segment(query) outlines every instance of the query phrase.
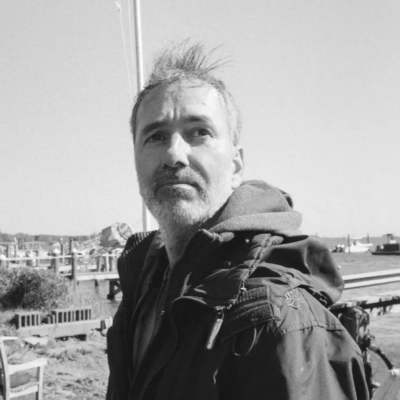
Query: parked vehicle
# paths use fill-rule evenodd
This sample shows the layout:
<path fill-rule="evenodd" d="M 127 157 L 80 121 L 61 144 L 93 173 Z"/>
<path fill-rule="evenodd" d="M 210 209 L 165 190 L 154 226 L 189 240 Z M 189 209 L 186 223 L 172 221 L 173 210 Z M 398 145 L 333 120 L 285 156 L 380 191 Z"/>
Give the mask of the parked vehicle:
<path fill-rule="evenodd" d="M 387 237 L 387 243 L 380 245 L 377 246 L 375 251 L 372 252 L 373 255 L 400 255 L 400 243 L 395 240 L 393 235 L 394 234 L 390 233 L 385 235 L 383 235 Z"/>

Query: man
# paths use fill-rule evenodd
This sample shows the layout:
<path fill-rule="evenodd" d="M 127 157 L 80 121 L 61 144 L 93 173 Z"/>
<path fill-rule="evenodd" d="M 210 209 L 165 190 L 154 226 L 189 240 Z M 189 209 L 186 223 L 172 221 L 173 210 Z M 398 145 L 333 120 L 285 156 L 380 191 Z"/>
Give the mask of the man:
<path fill-rule="evenodd" d="M 327 308 L 340 297 L 343 282 L 329 252 L 319 239 L 299 234 L 301 215 L 293 210 L 291 198 L 285 193 L 261 181 L 242 182 L 243 152 L 239 144 L 240 118 L 232 97 L 222 82 L 211 76 L 218 64 L 210 64 L 202 46 L 184 45 L 163 51 L 157 60 L 148 84 L 138 97 L 131 118 L 137 175 L 141 196 L 159 224 L 159 231 L 135 234 L 130 238 L 119 260 L 119 270 L 123 299 L 108 334 L 108 353 L 110 369 L 108 399 L 228 400 L 263 399 L 289 400 L 332 399 L 368 399 L 360 351 L 354 341 Z"/>

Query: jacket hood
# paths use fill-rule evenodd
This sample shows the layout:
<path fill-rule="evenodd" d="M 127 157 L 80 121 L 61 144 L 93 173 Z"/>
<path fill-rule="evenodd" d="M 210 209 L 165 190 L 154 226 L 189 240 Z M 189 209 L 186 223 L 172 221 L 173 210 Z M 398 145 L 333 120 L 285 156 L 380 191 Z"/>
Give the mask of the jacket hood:
<path fill-rule="evenodd" d="M 293 203 L 291 197 L 286 193 L 279 189 L 260 180 L 244 181 L 232 194 L 210 231 L 217 233 L 227 232 L 248 231 L 273 232 L 279 233 L 285 236 L 291 236 L 297 233 L 302 221 L 301 214 L 292 209 Z"/>
<path fill-rule="evenodd" d="M 260 180 L 244 181 L 241 186 L 234 191 L 220 215 L 215 225 L 210 231 L 215 233 L 253 231 L 257 236 L 257 232 L 266 232 L 282 238 L 265 253 L 264 261 L 275 270 L 281 273 L 288 273 L 294 276 L 300 282 L 306 284 L 317 298 L 326 305 L 330 305 L 339 299 L 344 285 L 336 264 L 329 250 L 320 238 L 312 236 L 301 235 L 299 231 L 302 218 L 300 213 L 293 210 L 293 203 L 291 197 L 285 192 Z M 257 275 L 262 276 L 262 271 L 258 270 Z M 253 278 L 251 276 L 249 280 L 250 286 Z"/>

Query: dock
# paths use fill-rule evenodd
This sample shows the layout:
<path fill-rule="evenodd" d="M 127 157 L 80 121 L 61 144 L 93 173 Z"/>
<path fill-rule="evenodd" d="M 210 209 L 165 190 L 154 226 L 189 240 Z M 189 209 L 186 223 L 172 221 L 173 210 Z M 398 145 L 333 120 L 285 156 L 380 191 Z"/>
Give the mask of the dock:
<path fill-rule="evenodd" d="M 101 281 L 108 281 L 109 285 L 109 292 L 106 297 L 109 299 L 114 299 L 116 294 L 120 293 L 120 287 L 119 278 L 117 270 L 117 255 L 106 253 L 91 259 L 86 256 L 75 254 L 70 255 L 48 256 L 44 256 L 32 258 L 28 257 L 20 257 L 8 258 L 6 266 L 10 268 L 29 267 L 38 270 L 43 269 L 48 270 L 52 270 L 61 276 L 71 280 L 75 288 L 81 281 L 93 281 L 96 285 Z"/>
<path fill-rule="evenodd" d="M 96 284 L 101 281 L 108 281 L 109 287 L 108 299 L 114 299 L 116 294 L 120 293 L 120 287 L 119 276 L 117 270 L 117 263 L 118 255 L 110 253 L 105 253 L 99 256 L 91 258 L 79 254 L 38 257 L 33 259 L 28 257 L 10 258 L 6 259 L 8 268 L 17 268 L 23 266 L 30 266 L 36 269 L 51 269 L 61 276 L 71 280 L 75 286 L 82 281 L 92 281 Z M 400 282 L 400 269 L 391 269 L 358 274 L 344 275 L 343 279 L 345 283 L 345 290 L 368 287 Z M 360 299 L 360 302 L 364 301 L 364 307 L 368 309 L 367 305 L 371 304 L 370 308 L 374 308 L 378 303 L 383 307 L 396 304 L 400 304 L 400 294 L 387 294 L 382 296 L 378 300 L 373 296 L 366 296 L 371 299 L 367 302 Z M 346 302 L 341 301 L 337 307 L 346 307 Z"/>

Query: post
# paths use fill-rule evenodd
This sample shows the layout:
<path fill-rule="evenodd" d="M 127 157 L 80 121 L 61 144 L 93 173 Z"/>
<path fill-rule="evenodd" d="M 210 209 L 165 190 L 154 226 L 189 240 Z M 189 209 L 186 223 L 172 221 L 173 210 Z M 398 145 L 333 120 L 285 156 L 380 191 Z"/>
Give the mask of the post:
<path fill-rule="evenodd" d="M 77 255 L 74 251 L 72 254 L 71 252 L 71 276 L 73 283 L 73 287 L 75 291 L 77 284 Z"/>
<path fill-rule="evenodd" d="M 38 250 L 34 251 L 33 252 L 34 256 L 36 260 L 35 261 L 35 265 L 33 266 L 39 267 L 41 263 L 40 262 L 40 258 L 39 260 L 40 255 Z"/>
<path fill-rule="evenodd" d="M 110 280 L 109 283 L 109 294 L 107 295 L 107 299 L 111 300 L 115 299 L 115 295 L 122 291 L 121 290 L 121 289 L 119 280 Z"/>
<path fill-rule="evenodd" d="M 14 238 L 15 250 L 15 257 L 18 257 L 18 241 L 16 237 Z"/>
<path fill-rule="evenodd" d="M 60 248 L 61 256 L 63 256 L 64 256 L 65 252 L 65 247 L 62 237 L 60 240 Z M 65 258 L 63 257 L 61 258 L 61 262 L 64 266 L 65 264 Z"/>
<path fill-rule="evenodd" d="M 117 254 L 113 254 L 113 265 L 112 272 L 118 271 L 117 270 L 118 257 Z"/>
<path fill-rule="evenodd" d="M 115 297 L 114 292 L 114 285 L 112 280 L 110 280 L 109 283 L 109 294 L 107 295 L 107 299 L 110 300 L 114 300 Z"/>
<path fill-rule="evenodd" d="M 55 264 L 54 262 L 55 267 L 55 271 L 58 276 L 59 272 L 60 260 L 58 256 L 59 255 L 52 256 L 54 257 Z"/>
<path fill-rule="evenodd" d="M 102 260 L 102 256 L 100 255 L 101 256 L 97 256 L 96 259 L 96 270 L 97 272 L 101 272 L 101 266 Z"/>
<path fill-rule="evenodd" d="M 109 254 L 108 252 L 104 254 L 105 260 L 105 271 L 108 272 L 109 270 Z"/>
<path fill-rule="evenodd" d="M 73 246 L 73 238 L 70 237 L 69 240 L 69 252 L 71 255 L 70 264 L 70 266 L 72 262 Z"/>
<path fill-rule="evenodd" d="M 7 258 L 11 258 L 12 257 L 11 252 L 11 246 L 10 244 L 6 244 L 5 246 L 6 256 Z"/>
<path fill-rule="evenodd" d="M 108 254 L 109 264 L 109 268 L 108 272 L 111 272 L 113 269 L 113 263 L 114 259 L 111 250 Z"/>
<path fill-rule="evenodd" d="M 351 252 L 350 249 L 350 244 L 351 246 L 350 241 L 350 234 L 347 235 L 347 240 L 348 244 L 349 254 Z"/>

